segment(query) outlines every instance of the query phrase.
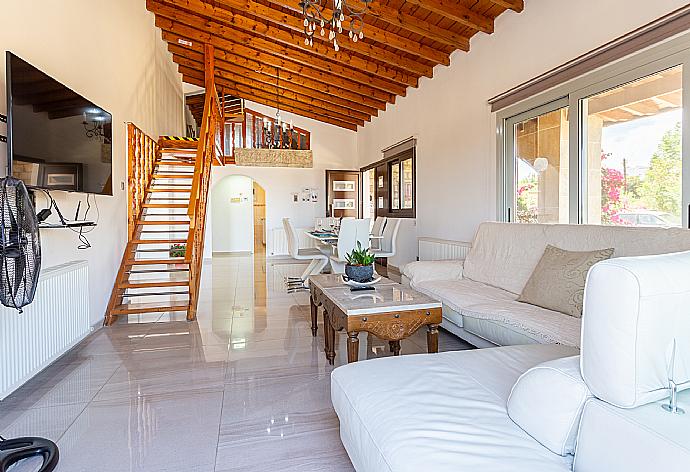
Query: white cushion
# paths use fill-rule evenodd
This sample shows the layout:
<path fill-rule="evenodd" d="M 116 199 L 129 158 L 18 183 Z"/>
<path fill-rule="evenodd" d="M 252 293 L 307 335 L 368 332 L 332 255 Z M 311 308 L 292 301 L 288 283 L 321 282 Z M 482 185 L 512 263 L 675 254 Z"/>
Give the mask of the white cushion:
<path fill-rule="evenodd" d="M 471 305 L 464 308 L 462 312 L 465 319 L 470 318 L 484 319 L 500 323 L 511 329 L 522 333 L 540 343 L 557 343 L 575 347 L 580 347 L 580 335 L 581 319 L 570 316 L 559 312 L 520 302 L 509 300 L 507 301 L 493 301 Z"/>
<path fill-rule="evenodd" d="M 536 440 L 553 452 L 560 455 L 574 454 L 578 428 L 584 404 L 591 395 L 580 374 L 579 356 L 573 356 L 543 363 L 523 373 L 513 387 L 507 403 L 508 414 L 515 423 Z"/>
<path fill-rule="evenodd" d="M 581 366 L 583 378 L 594 395 L 603 400 L 619 407 L 631 408 L 660 399 L 668 395 L 667 387 L 670 374 L 678 384 L 690 381 L 690 252 L 667 255 L 614 259 L 596 264 L 590 271 L 586 285 L 583 317 Z M 675 342 L 675 361 L 671 361 Z"/>
<path fill-rule="evenodd" d="M 587 251 L 608 248 L 615 248 L 614 257 L 648 255 L 690 250 L 690 231 L 677 228 L 638 228 L 591 225 L 557 225 L 502 223 L 487 222 L 480 225 L 464 265 L 464 277 L 504 289 L 516 294 L 521 292 L 548 244 L 570 251 Z"/>
<path fill-rule="evenodd" d="M 594 398 L 587 401 L 582 416 L 574 465 L 574 472 L 648 472 L 652 471 L 665 472 L 687 472 L 690 468 L 690 415 L 677 415 L 664 412 L 658 402 L 631 409 L 621 409 Z M 685 392 L 679 396 L 680 404 L 687 410 L 690 405 L 690 396 Z"/>
<path fill-rule="evenodd" d="M 413 288 L 443 302 L 458 312 L 462 312 L 463 308 L 480 303 L 496 301 L 512 301 L 516 299 L 516 295 L 501 289 L 467 279 L 461 279 L 457 280 L 446 280 L 426 281 L 412 284 Z"/>
<path fill-rule="evenodd" d="M 432 280 L 456 280 L 462 278 L 463 268 L 463 260 L 445 260 L 443 261 L 417 261 L 406 264 L 403 269 L 403 273 L 410 281 L 412 285 L 422 282 Z"/>
<path fill-rule="evenodd" d="M 511 387 L 522 372 L 543 361 L 575 354 L 573 349 L 556 345 L 531 345 L 384 358 L 357 362 L 337 368 L 331 373 L 331 391 L 333 406 L 340 420 L 341 439 L 357 472 L 418 472 L 423 471 L 446 472 L 471 471 L 493 472 L 518 471 L 570 471 L 570 459 L 554 454 L 534 440 L 510 420 L 506 413 L 506 403 Z"/>

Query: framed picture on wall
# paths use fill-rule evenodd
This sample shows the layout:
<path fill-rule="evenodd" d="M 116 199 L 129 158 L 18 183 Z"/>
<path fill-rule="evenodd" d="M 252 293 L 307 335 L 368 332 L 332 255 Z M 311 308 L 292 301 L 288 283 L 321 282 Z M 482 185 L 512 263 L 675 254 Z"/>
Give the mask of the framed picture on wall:
<path fill-rule="evenodd" d="M 355 209 L 356 205 L 355 204 L 355 199 L 333 199 L 333 208 L 336 209 Z"/>
<path fill-rule="evenodd" d="M 384 178 L 382 175 L 378 177 L 378 188 L 383 188 L 384 186 Z"/>
<path fill-rule="evenodd" d="M 333 191 L 345 191 L 347 192 L 356 190 L 356 183 L 353 181 L 333 181 Z"/>

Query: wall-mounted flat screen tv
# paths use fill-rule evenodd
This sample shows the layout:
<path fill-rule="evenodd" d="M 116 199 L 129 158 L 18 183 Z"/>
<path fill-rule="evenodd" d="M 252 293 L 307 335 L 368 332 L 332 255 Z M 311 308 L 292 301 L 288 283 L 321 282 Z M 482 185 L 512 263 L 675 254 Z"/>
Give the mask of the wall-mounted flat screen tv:
<path fill-rule="evenodd" d="M 8 51 L 6 55 L 6 67 L 8 123 L 8 173 L 24 181 L 27 187 L 112 195 L 112 118 L 111 114 L 22 59 Z"/>

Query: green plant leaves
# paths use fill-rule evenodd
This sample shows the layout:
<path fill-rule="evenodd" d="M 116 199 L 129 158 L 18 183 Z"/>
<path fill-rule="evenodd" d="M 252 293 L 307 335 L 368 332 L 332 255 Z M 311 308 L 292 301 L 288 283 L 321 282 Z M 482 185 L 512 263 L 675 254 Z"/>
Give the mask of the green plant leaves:
<path fill-rule="evenodd" d="M 375 260 L 375 256 L 371 253 L 370 253 L 368 248 L 363 248 L 360 241 L 357 242 L 357 247 L 353 249 L 350 253 L 345 255 L 345 259 L 348 265 L 352 265 L 359 266 L 365 266 L 372 265 Z"/>

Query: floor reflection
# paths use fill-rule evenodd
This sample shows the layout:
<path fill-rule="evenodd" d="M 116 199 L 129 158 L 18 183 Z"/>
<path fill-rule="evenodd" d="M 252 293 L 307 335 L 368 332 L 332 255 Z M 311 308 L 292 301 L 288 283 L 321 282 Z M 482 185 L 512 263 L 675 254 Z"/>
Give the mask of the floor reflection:
<path fill-rule="evenodd" d="M 113 327 L 101 329 L 0 404 L 0 432 L 3 436 L 42 435 L 57 441 L 62 451 L 58 471 L 242 471 L 280 470 L 285 471 L 349 471 L 353 469 L 338 437 L 338 423 L 330 402 L 330 371 L 323 350 L 321 316 L 318 337 L 311 336 L 308 293 L 286 293 L 284 277 L 300 275 L 305 266 L 282 260 L 268 260 L 259 256 L 218 256 L 204 266 L 197 322 L 188 323 L 180 313 L 141 315 L 119 320 Z M 387 342 L 361 334 L 360 359 L 391 355 Z M 422 332 L 402 342 L 403 354 L 426 352 L 426 335 Z M 468 345 L 442 332 L 440 342 L 442 350 L 463 349 Z M 345 335 L 338 338 L 336 366 L 345 362 Z"/>

